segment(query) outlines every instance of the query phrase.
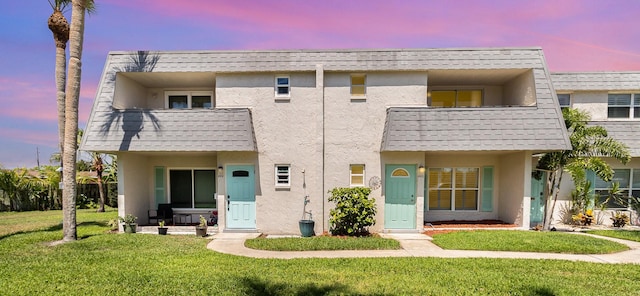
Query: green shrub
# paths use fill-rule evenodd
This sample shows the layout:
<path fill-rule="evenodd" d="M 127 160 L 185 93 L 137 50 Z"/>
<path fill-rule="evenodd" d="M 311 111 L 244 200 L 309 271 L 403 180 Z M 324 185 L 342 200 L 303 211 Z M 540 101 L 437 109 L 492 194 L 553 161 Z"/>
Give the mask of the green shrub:
<path fill-rule="evenodd" d="M 335 208 L 330 211 L 330 232 L 334 235 L 361 236 L 365 236 L 369 234 L 368 227 L 375 224 L 375 217 L 376 211 L 375 199 L 368 197 L 372 189 L 363 187 L 356 187 L 354 188 L 335 188 L 330 191 L 331 195 L 328 200 L 336 203 Z"/>
<path fill-rule="evenodd" d="M 76 208 L 79 209 L 96 209 L 98 208 L 98 204 L 91 198 L 87 197 L 87 195 L 83 194 L 79 194 L 76 199 Z"/>

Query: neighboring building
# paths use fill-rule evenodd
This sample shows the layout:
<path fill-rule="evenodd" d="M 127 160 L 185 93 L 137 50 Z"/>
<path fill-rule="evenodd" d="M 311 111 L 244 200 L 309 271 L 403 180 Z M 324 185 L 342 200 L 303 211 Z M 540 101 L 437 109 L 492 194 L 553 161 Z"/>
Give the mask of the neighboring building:
<path fill-rule="evenodd" d="M 116 154 L 118 158 L 119 214 L 134 213 L 144 224 L 147 211 L 162 203 L 171 203 L 176 214 L 192 214 L 194 222 L 198 216 L 217 209 L 221 231 L 258 231 L 268 233 L 297 233 L 306 194 L 311 200 L 306 209 L 312 211 L 317 234 L 328 230 L 329 211 L 334 205 L 327 201 L 328 191 L 335 187 L 370 186 L 378 208 L 377 222 L 372 231 L 420 231 L 425 221 L 498 219 L 528 229 L 530 221 L 533 155 L 544 152 L 571 149 L 559 105 L 542 50 L 537 48 L 465 49 L 228 51 L 111 52 L 108 57 L 80 149 Z"/>
<path fill-rule="evenodd" d="M 591 124 L 602 126 L 608 131 L 608 135 L 629 146 L 632 158 L 630 162 L 624 165 L 614 159 L 606 159 L 615 171 L 613 182 L 618 182 L 623 193 L 631 196 L 640 197 L 640 72 L 582 72 L 578 73 L 552 73 L 551 77 L 561 105 L 587 111 L 591 116 Z M 554 217 L 557 221 L 567 217 L 563 213 L 570 200 L 570 193 L 574 186 L 569 176 L 561 186 L 560 203 L 556 208 Z M 627 210 L 626 206 L 617 204 L 611 199 L 607 205 L 608 211 L 601 213 L 597 210 L 596 213 L 604 224 L 611 224 L 609 211 Z M 612 183 L 603 181 L 593 175 L 589 174 L 596 193 L 604 195 Z"/>

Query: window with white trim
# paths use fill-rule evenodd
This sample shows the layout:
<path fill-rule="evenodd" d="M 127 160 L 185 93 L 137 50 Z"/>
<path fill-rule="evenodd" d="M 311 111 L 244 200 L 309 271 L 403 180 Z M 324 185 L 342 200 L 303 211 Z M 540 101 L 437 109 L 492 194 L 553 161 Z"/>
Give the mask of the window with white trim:
<path fill-rule="evenodd" d="M 640 118 L 640 94 L 608 94 L 608 118 Z"/>
<path fill-rule="evenodd" d="M 366 75 L 364 74 L 352 74 L 351 77 L 351 97 L 359 99 L 364 99 L 366 96 Z"/>
<path fill-rule="evenodd" d="M 562 109 L 571 107 L 571 94 L 557 94 L 558 101 L 561 108 Z"/>
<path fill-rule="evenodd" d="M 597 177 L 596 175 L 594 187 L 595 192 L 598 199 L 597 203 L 600 204 L 605 201 L 608 197 L 609 190 L 614 183 L 618 183 L 620 192 L 624 196 L 631 196 L 640 198 L 640 168 L 635 168 L 631 169 L 614 169 L 614 176 L 610 182 L 606 182 Z M 612 198 L 607 201 L 606 206 L 609 209 L 627 209 L 629 203 L 623 204 L 618 203 L 615 199 Z"/>
<path fill-rule="evenodd" d="M 275 76 L 275 95 L 278 97 L 289 97 L 290 95 L 290 77 L 285 75 Z"/>
<path fill-rule="evenodd" d="M 278 164 L 280 165 L 275 165 L 275 183 L 276 187 L 290 187 L 290 175 L 291 169 L 290 165 L 286 164 Z"/>
<path fill-rule="evenodd" d="M 364 184 L 365 178 L 365 165 L 361 164 L 351 164 L 350 167 L 350 186 L 353 187 L 362 187 L 366 184 Z"/>
<path fill-rule="evenodd" d="M 165 107 L 168 109 L 209 109 L 213 108 L 213 92 L 209 91 L 165 91 Z"/>
<path fill-rule="evenodd" d="M 428 200 L 429 210 L 478 210 L 479 184 L 479 168 L 467 168 L 461 167 L 459 168 L 429 168 L 428 179 Z"/>

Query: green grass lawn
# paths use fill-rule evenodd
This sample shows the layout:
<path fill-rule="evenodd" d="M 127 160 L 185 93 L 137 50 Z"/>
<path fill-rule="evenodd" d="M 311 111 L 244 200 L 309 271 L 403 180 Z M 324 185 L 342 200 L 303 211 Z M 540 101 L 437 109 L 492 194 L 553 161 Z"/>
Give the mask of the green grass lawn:
<path fill-rule="evenodd" d="M 361 237 L 357 238 L 351 237 L 338 237 L 317 236 L 305 238 L 265 238 L 261 237 L 248 240 L 244 243 L 248 248 L 265 250 L 282 251 L 301 251 L 324 250 L 385 250 L 400 249 L 400 245 L 398 241 L 392 239 L 388 239 L 377 237 Z"/>
<path fill-rule="evenodd" d="M 591 230 L 586 233 L 604 236 L 622 239 L 633 241 L 640 242 L 640 231 L 634 230 Z"/>
<path fill-rule="evenodd" d="M 273 259 L 246 258 L 218 253 L 205 249 L 209 240 L 195 236 L 135 234 L 110 234 L 105 222 L 116 216 L 114 212 L 97 214 L 88 209 L 78 212 L 78 235 L 84 239 L 52 247 L 46 243 L 61 239 L 62 235 L 59 225 L 61 215 L 60 211 L 15 214 L 0 213 L 4 233 L 0 238 L 0 294 L 7 295 L 603 295 L 639 295 L 640 266 L 628 264 L 604 264 L 551 260 L 407 258 Z M 11 227 L 16 232 L 7 232 L 4 227 Z M 34 227 L 15 225 L 25 223 Z"/>
<path fill-rule="evenodd" d="M 543 232 L 508 230 L 459 231 L 441 234 L 437 234 L 433 236 L 433 242 L 444 249 L 471 250 L 512 251 L 581 254 L 604 254 L 628 250 L 627 246 L 611 241 L 576 234 L 557 232 Z"/>

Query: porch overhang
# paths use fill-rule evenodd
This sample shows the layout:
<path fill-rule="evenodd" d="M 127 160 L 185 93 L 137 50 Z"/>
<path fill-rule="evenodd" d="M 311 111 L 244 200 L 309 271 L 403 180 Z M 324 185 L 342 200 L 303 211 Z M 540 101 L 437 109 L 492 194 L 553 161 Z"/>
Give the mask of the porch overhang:
<path fill-rule="evenodd" d="M 256 152 L 257 148 L 252 121 L 251 111 L 247 108 L 227 108 L 229 109 L 167 110 L 154 110 L 136 109 L 114 110 L 102 114 L 100 120 L 94 119 L 85 132 L 80 150 L 110 153 L 126 152 L 202 152 L 239 151 Z"/>
<path fill-rule="evenodd" d="M 547 151 L 566 150 L 571 148 L 568 138 L 567 132 L 561 119 L 553 114 L 544 114 L 539 108 L 533 107 L 499 107 L 477 108 L 440 108 L 418 107 L 394 107 L 388 108 L 381 146 L 381 151 L 402 151 L 406 152 L 413 151 Z"/>
<path fill-rule="evenodd" d="M 621 142 L 629 147 L 630 153 L 632 157 L 640 157 L 640 124 L 636 121 L 612 121 L 591 121 L 587 124 L 592 125 L 596 125 L 604 127 L 607 130 L 608 136 L 613 138 Z"/>

